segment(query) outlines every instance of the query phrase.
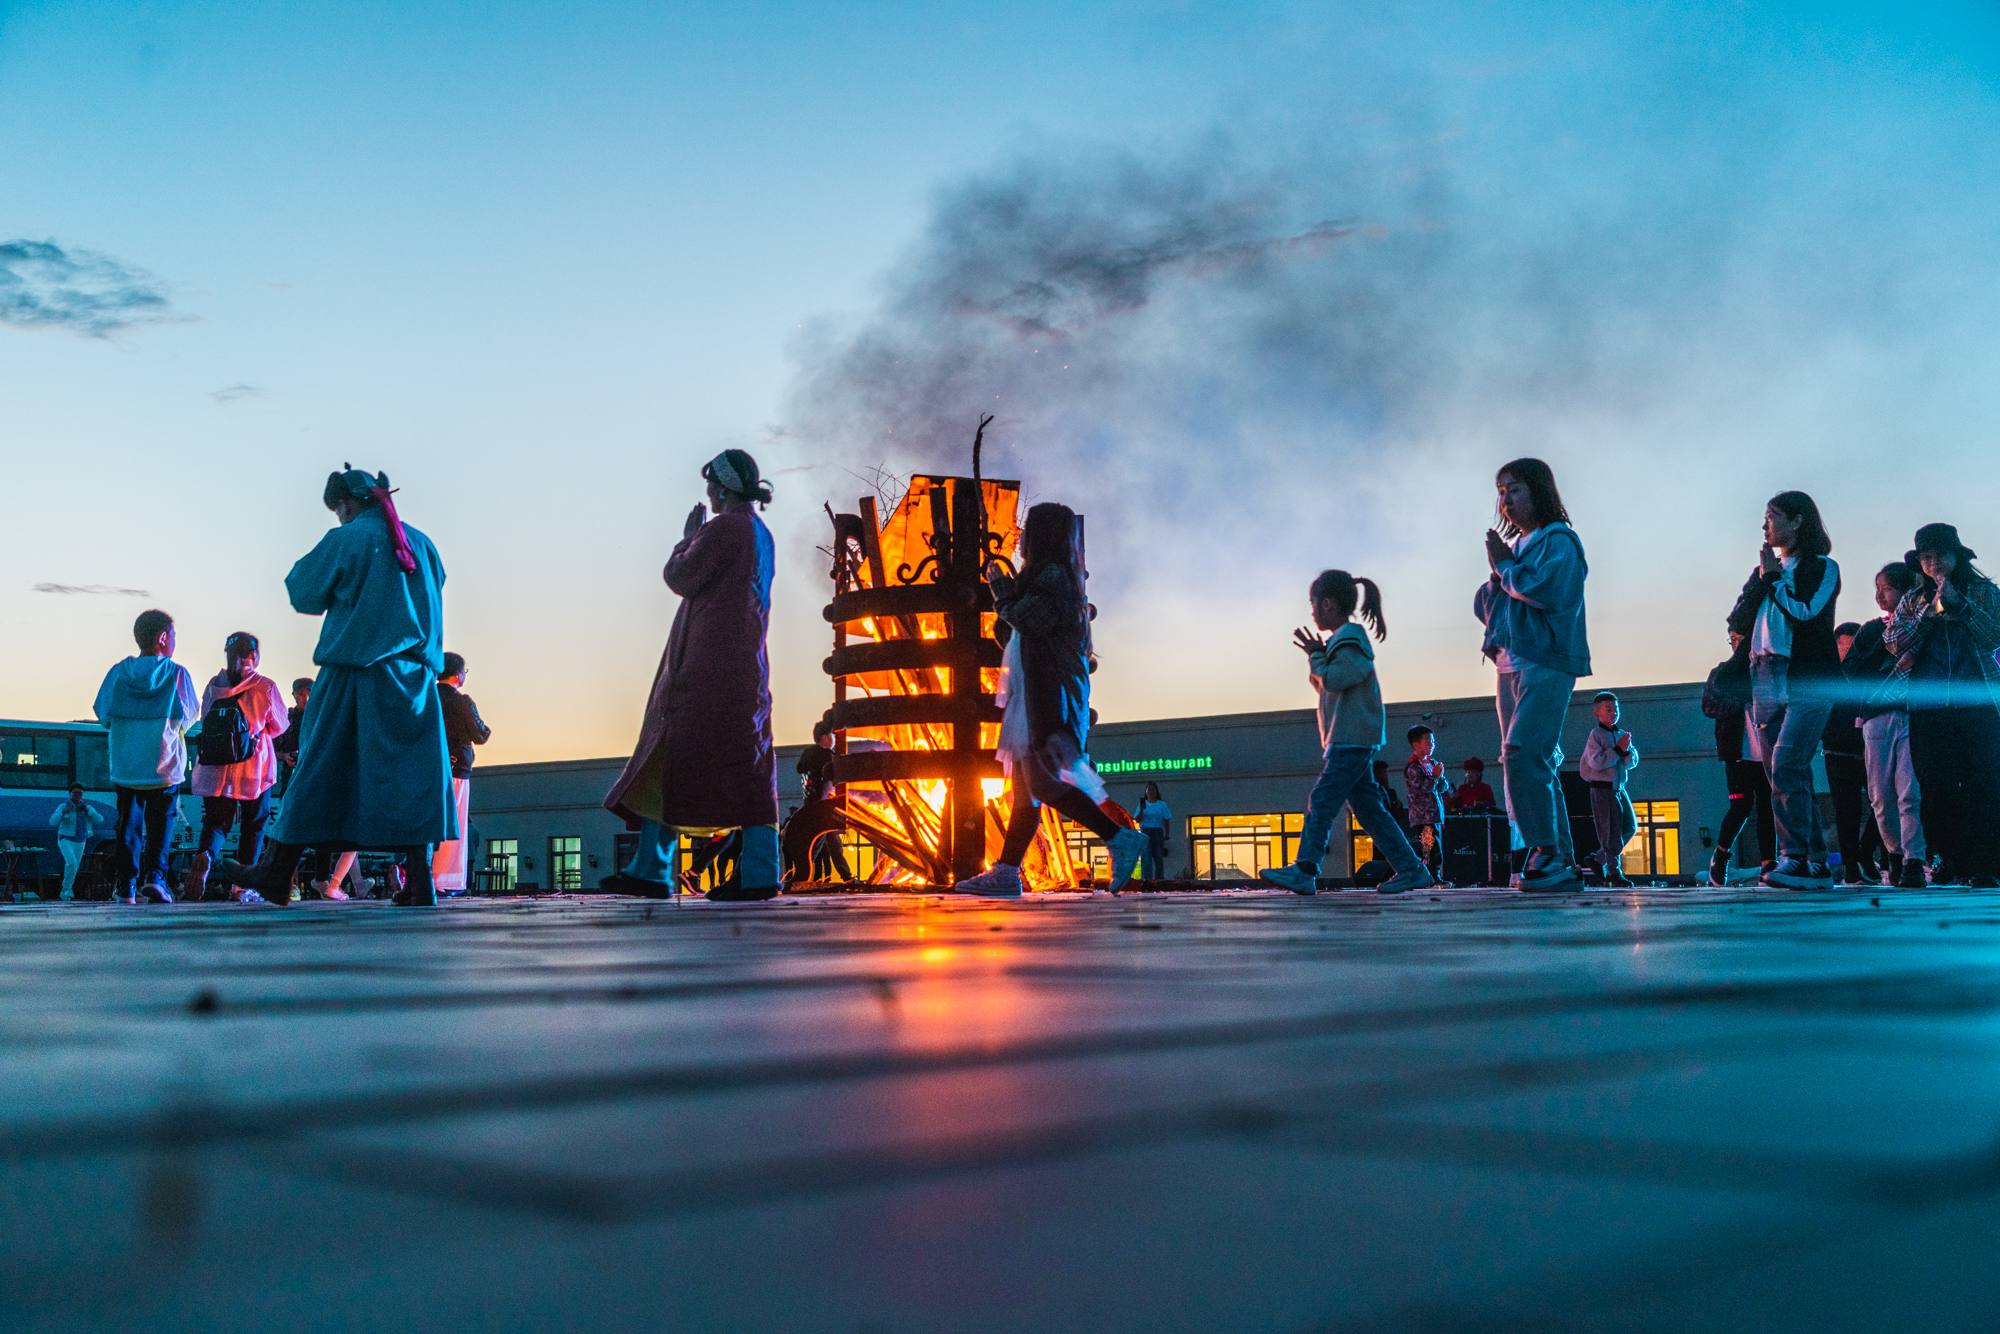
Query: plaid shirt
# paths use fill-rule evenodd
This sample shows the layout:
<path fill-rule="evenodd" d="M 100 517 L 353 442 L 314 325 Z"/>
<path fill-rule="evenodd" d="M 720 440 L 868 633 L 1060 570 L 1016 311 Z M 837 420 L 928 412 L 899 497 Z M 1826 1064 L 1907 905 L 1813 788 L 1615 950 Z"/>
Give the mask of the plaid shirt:
<path fill-rule="evenodd" d="M 2000 650 L 2000 587 L 1984 579 L 1971 581 L 1957 605 L 1948 611 L 1940 611 L 1935 600 L 1918 588 L 1904 595 L 1884 630 L 1884 644 L 1888 652 L 1899 658 L 1920 648 L 1934 623 L 1945 619 L 1961 621 L 1975 644 L 1989 699 L 2000 708 L 2000 661 L 1996 661 L 1996 650 Z"/>

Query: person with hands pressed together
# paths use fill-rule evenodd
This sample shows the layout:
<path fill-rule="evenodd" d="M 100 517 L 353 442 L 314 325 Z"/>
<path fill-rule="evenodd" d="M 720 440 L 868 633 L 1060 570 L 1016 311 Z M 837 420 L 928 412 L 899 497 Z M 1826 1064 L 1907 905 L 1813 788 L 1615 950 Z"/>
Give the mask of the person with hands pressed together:
<path fill-rule="evenodd" d="M 1798 889 L 1831 887 L 1812 765 L 1843 678 L 1834 629 L 1841 578 L 1816 502 L 1804 492 L 1787 490 L 1767 502 L 1759 560 L 1727 621 L 1730 632 L 1748 636 L 1751 691 L 1748 733 L 1755 755 L 1764 767 L 1772 793 L 1777 861 L 1761 878 L 1766 886 Z"/>
<path fill-rule="evenodd" d="M 1584 594 L 1588 570 L 1583 545 L 1571 526 L 1551 469 L 1540 460 L 1525 457 L 1506 464 L 1496 475 L 1499 525 L 1485 534 L 1490 576 L 1475 594 L 1474 613 L 1485 627 L 1482 651 L 1497 667 L 1496 699 L 1501 731 L 1503 780 L 1509 817 L 1530 851 L 1519 880 L 1522 891 L 1565 891 L 1583 888 L 1557 774 L 1562 760 L 1561 733 L 1577 678 L 1590 673 Z"/>
<path fill-rule="evenodd" d="M 1629 888 L 1632 883 L 1623 875 L 1620 863 L 1623 849 L 1637 830 L 1636 816 L 1625 787 L 1629 776 L 1641 759 L 1628 729 L 1620 727 L 1620 700 L 1609 691 L 1597 693 L 1592 704 L 1595 723 L 1588 734 L 1579 763 L 1579 773 L 1589 787 L 1592 815 L 1600 846 L 1599 867 L 1602 880 L 1608 887 Z"/>
<path fill-rule="evenodd" d="M 600 883 L 603 889 L 658 898 L 676 893 L 680 840 L 742 831 L 739 883 L 716 886 L 707 897 L 733 901 L 766 900 L 780 892 L 780 862 L 767 638 L 775 555 L 773 538 L 755 511 L 773 497 L 750 454 L 730 448 L 702 467 L 709 505 L 694 505 L 662 575 L 669 589 L 682 597 L 644 714 L 637 747 L 603 804 L 642 832 L 632 861 Z"/>
<path fill-rule="evenodd" d="M 1318 720 L 1323 752 L 1322 772 L 1311 793 L 1295 864 L 1267 869 L 1261 877 L 1301 895 L 1315 895 L 1320 867 L 1339 811 L 1345 804 L 1373 839 L 1379 855 L 1389 861 L 1396 874 L 1377 887 L 1380 893 L 1396 893 L 1430 887 L 1437 882 L 1413 847 L 1402 823 L 1390 814 L 1385 799 L 1388 795 L 1375 773 L 1375 755 L 1386 742 L 1385 717 L 1369 634 L 1354 619 L 1358 612 L 1379 641 L 1387 636 L 1379 590 L 1372 581 L 1337 570 L 1323 571 L 1308 589 L 1314 626 L 1329 633 L 1325 639 L 1303 626 L 1295 631 L 1294 642 L 1309 658 L 1309 682 L 1318 694 Z"/>
<path fill-rule="evenodd" d="M 2000 884 L 2000 811 L 1995 810 L 2000 798 L 2000 682 L 2000 588 L 1971 564 L 1977 555 L 1962 544 L 1953 525 L 1933 522 L 1918 530 L 1906 562 L 1922 571 L 1923 578 L 1900 600 L 1884 632 L 1884 647 L 1896 657 L 1896 671 L 1906 677 L 1910 753 L 1921 798 L 1921 823 L 1927 849 L 1939 859 L 1930 882 L 1992 887 Z"/>

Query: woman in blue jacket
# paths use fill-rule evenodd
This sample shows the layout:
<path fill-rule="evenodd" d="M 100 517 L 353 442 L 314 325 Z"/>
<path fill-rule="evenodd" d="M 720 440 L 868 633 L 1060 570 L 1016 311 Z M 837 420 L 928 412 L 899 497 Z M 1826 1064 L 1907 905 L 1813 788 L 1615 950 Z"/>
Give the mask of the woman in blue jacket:
<path fill-rule="evenodd" d="M 1507 811 L 1530 854 L 1520 877 L 1523 891 L 1564 891 L 1582 888 L 1560 789 L 1561 733 L 1577 678 L 1590 674 L 1584 596 L 1588 568 L 1582 543 L 1571 527 L 1550 467 L 1539 459 L 1525 458 L 1510 462 L 1497 473 L 1499 524 L 1485 535 L 1491 575 L 1475 594 L 1474 613 L 1485 626 L 1483 651 L 1499 671 L 1496 687 Z"/>

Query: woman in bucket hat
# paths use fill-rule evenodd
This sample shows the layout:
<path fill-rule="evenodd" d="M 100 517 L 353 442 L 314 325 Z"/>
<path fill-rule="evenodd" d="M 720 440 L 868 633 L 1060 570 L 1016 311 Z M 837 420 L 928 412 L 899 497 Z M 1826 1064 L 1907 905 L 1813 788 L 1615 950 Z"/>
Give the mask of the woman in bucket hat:
<path fill-rule="evenodd" d="M 1885 646 L 1897 657 L 1897 672 L 1907 679 L 1911 755 L 1922 800 L 1922 825 L 1927 848 L 1940 859 L 1932 882 L 2000 888 L 2000 771 L 2000 661 L 2000 588 L 1971 564 L 1977 554 L 1962 544 L 1954 526 L 1935 522 L 1918 529 L 1908 561 L 1922 570 L 1924 578 L 1901 600 L 1884 633 Z"/>

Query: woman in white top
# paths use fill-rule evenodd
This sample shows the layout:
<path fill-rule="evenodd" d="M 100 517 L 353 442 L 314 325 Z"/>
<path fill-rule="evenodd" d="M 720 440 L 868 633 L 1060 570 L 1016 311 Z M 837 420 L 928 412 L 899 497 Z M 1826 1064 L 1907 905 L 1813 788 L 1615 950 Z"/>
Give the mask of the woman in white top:
<path fill-rule="evenodd" d="M 1142 854 L 1142 878 L 1149 880 L 1162 879 L 1164 858 L 1168 849 L 1169 835 L 1172 812 L 1161 796 L 1157 783 L 1148 781 L 1134 816 L 1148 843 Z"/>
<path fill-rule="evenodd" d="M 1731 632 L 1749 635 L 1752 690 L 1748 732 L 1752 748 L 1765 769 L 1771 789 L 1777 841 L 1777 862 L 1761 879 L 1766 886 L 1805 890 L 1832 885 L 1811 767 L 1832 707 L 1832 697 L 1842 686 L 1841 662 L 1833 631 L 1841 580 L 1837 564 L 1830 557 L 1831 543 L 1814 500 L 1804 492 L 1786 491 L 1767 502 L 1760 558 L 1727 622 Z"/>
<path fill-rule="evenodd" d="M 253 890 L 232 891 L 219 884 L 211 895 L 205 882 L 215 857 L 232 825 L 238 826 L 237 860 L 247 865 L 260 860 L 264 829 L 270 813 L 270 792 L 279 774 L 273 740 L 288 730 L 289 712 L 277 683 L 255 671 L 261 654 L 256 636 L 238 631 L 225 642 L 226 666 L 206 685 L 201 702 L 202 725 L 190 791 L 203 799 L 202 833 L 181 894 L 183 901 L 243 899 L 252 902 L 262 901 Z"/>

